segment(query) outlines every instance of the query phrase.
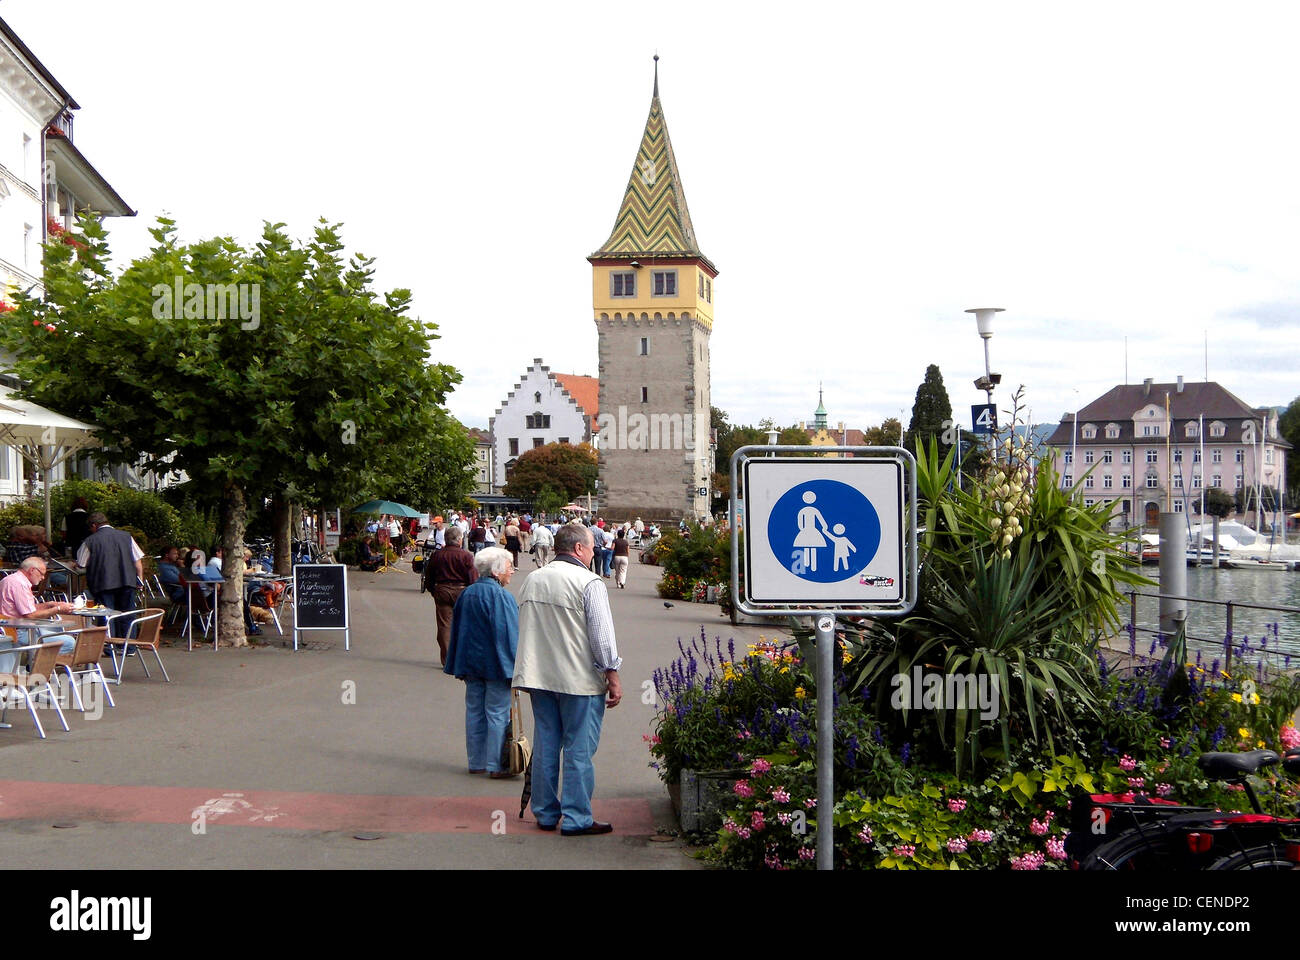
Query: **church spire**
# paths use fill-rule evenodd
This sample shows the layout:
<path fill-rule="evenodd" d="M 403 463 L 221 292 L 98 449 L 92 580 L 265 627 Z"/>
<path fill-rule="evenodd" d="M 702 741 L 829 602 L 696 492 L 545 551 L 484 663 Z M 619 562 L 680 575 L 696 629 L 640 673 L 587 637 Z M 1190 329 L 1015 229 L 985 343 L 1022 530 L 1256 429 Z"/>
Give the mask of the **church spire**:
<path fill-rule="evenodd" d="M 661 256 L 698 257 L 712 267 L 700 250 L 693 229 L 681 180 L 659 98 L 657 66 L 659 57 L 654 55 L 654 84 L 650 111 L 631 175 L 611 233 L 603 245 L 590 256 L 628 258 Z"/>

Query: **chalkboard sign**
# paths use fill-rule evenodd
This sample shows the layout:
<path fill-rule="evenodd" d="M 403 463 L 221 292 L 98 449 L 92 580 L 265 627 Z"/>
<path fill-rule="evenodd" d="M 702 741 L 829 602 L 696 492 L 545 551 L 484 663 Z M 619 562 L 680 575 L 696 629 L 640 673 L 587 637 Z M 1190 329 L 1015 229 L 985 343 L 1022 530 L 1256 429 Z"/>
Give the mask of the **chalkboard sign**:
<path fill-rule="evenodd" d="M 299 564 L 294 567 L 294 648 L 298 648 L 299 630 L 312 629 L 344 630 L 345 648 L 349 649 L 349 613 L 346 566 L 341 564 Z"/>

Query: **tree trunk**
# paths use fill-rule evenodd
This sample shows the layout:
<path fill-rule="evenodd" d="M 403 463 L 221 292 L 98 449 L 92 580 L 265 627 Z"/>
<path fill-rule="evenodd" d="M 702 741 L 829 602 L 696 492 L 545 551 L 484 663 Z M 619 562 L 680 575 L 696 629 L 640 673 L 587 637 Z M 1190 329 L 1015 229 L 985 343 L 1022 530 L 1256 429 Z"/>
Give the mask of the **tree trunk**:
<path fill-rule="evenodd" d="M 229 482 L 224 489 L 221 501 L 221 542 L 224 553 L 223 574 L 226 582 L 221 585 L 218 618 L 219 635 L 227 639 L 236 647 L 247 646 L 243 614 L 243 543 L 247 518 L 247 505 L 243 487 Z"/>
<path fill-rule="evenodd" d="M 276 574 L 286 576 L 291 574 L 291 564 L 290 505 L 281 492 L 272 494 L 272 520 L 274 547 L 273 546 L 274 568 Z"/>

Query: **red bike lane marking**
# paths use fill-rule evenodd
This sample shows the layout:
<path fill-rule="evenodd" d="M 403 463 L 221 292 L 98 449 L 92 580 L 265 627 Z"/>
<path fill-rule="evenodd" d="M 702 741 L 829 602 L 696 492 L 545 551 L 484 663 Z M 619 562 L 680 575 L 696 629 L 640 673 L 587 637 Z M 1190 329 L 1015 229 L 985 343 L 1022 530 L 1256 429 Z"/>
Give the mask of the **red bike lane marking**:
<path fill-rule="evenodd" d="M 445 797 L 366 795 L 235 789 L 116 785 L 0 780 L 0 822 L 19 820 L 74 820 L 107 822 L 194 824 L 201 816 L 206 826 L 238 826 L 320 831 L 363 830 L 416 833 L 489 833 L 502 822 L 497 810 L 505 813 L 504 825 L 508 832 L 520 827 L 535 828 L 531 809 L 520 820 L 518 791 L 505 796 Z M 618 798 L 592 801 L 595 819 L 612 821 L 618 835 L 653 835 L 656 831 L 648 800 Z"/>

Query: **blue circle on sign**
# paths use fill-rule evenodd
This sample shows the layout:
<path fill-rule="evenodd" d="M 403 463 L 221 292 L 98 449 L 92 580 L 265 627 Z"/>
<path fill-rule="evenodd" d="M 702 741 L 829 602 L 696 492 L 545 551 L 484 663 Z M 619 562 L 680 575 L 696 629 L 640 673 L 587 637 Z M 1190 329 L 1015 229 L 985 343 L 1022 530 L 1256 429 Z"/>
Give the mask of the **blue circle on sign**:
<path fill-rule="evenodd" d="M 838 583 L 856 576 L 867 567 L 878 551 L 881 535 L 880 518 L 870 501 L 856 488 L 838 481 L 819 479 L 797 484 L 778 499 L 769 517 L 767 530 L 769 546 L 787 570 L 804 580 L 820 583 Z"/>

